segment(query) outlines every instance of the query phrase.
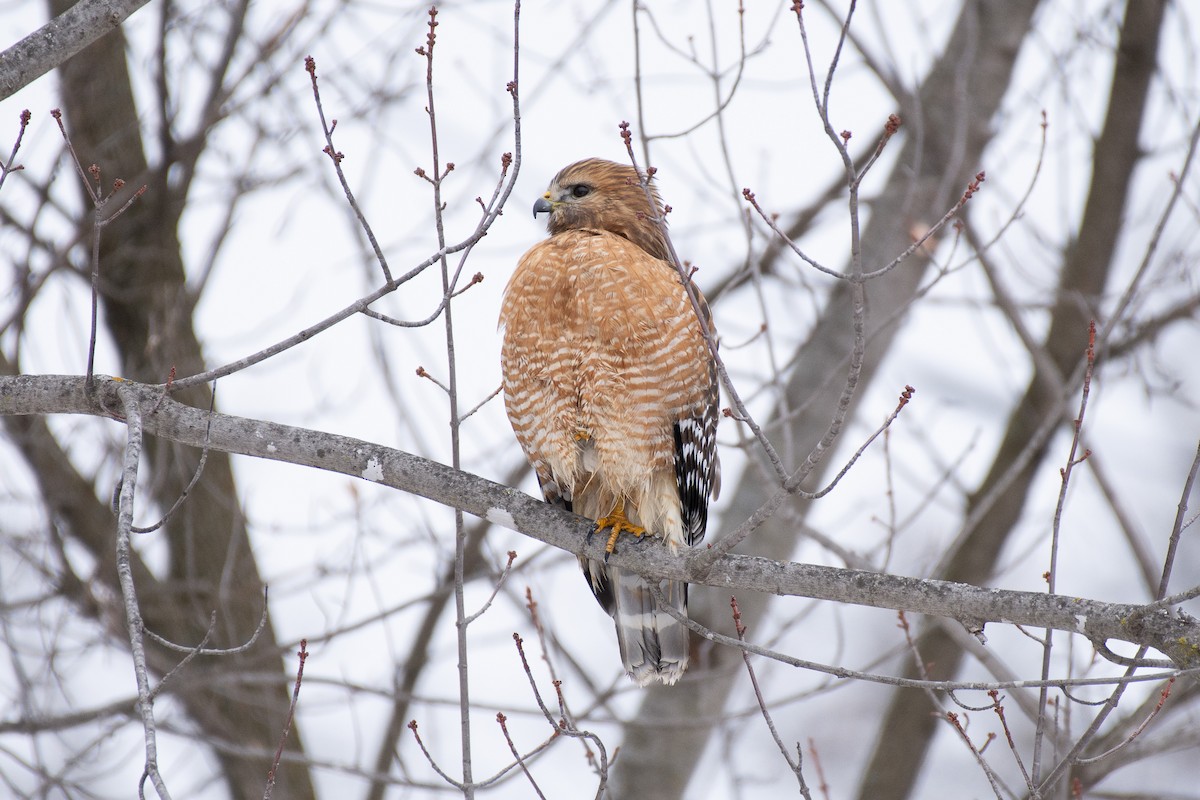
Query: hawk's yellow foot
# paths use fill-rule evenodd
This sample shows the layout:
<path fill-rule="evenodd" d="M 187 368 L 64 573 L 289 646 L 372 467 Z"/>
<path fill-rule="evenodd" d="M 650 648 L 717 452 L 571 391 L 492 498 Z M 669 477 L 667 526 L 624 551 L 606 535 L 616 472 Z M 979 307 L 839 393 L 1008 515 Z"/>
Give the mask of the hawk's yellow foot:
<path fill-rule="evenodd" d="M 596 520 L 595 525 L 595 531 L 610 529 L 611 533 L 605 547 L 605 561 L 615 551 L 618 538 L 622 532 L 628 532 L 639 539 L 648 533 L 643 527 L 635 525 L 628 520 L 625 514 L 623 500 L 618 500 L 614 509 L 607 515 Z"/>

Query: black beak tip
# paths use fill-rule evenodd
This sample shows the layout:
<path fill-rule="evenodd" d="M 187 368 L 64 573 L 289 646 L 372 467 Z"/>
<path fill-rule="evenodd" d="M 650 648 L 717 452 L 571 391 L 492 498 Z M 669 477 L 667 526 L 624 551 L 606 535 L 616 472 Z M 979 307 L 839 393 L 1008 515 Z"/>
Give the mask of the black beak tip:
<path fill-rule="evenodd" d="M 535 219 L 540 212 L 550 213 L 552 210 L 552 205 L 545 197 L 537 199 L 533 206 L 533 215 Z"/>

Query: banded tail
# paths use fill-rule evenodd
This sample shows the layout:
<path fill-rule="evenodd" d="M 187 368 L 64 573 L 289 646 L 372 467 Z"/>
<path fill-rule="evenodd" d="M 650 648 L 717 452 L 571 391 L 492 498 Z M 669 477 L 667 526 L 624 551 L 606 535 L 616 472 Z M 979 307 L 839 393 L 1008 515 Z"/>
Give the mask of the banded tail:
<path fill-rule="evenodd" d="M 614 620 L 622 662 L 627 673 L 637 685 L 643 687 L 657 681 L 670 686 L 676 683 L 689 665 L 689 629 L 658 604 L 651 590 L 652 581 L 628 571 L 590 560 L 583 568 L 598 599 Z M 687 617 L 687 584 L 679 581 L 657 581 L 658 585 L 668 604 L 683 616 Z"/>

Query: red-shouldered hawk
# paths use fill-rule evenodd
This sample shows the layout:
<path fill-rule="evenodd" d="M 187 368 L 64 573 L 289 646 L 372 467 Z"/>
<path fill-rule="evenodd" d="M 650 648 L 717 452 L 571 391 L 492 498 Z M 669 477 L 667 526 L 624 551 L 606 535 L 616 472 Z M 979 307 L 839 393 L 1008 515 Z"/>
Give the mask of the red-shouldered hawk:
<path fill-rule="evenodd" d="M 523 255 L 506 289 L 500 314 L 504 400 L 515 433 L 536 473 L 546 501 L 597 520 L 596 530 L 608 529 L 610 553 L 620 533 L 648 535 L 672 548 L 695 545 L 705 536 L 708 500 L 719 488 L 719 465 L 715 445 L 719 398 L 716 370 L 695 312 L 677 270 L 669 263 L 665 239 L 656 219 L 663 213 L 656 191 L 652 209 L 634 167 L 592 158 L 564 167 L 534 206 L 534 214 L 549 212 L 549 237 Z M 637 684 L 676 683 L 688 664 L 688 629 L 656 604 L 646 579 L 601 562 L 580 560 L 599 603 L 614 617 L 623 666 Z M 687 583 L 664 580 L 658 583 L 671 606 L 686 615 Z M 708 308 L 697 291 L 707 321 Z"/>

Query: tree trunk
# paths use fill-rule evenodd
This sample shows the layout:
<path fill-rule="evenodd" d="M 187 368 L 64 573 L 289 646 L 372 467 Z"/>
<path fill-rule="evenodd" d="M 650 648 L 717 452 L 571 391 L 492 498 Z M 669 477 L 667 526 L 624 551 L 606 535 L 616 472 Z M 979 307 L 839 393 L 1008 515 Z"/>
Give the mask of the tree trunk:
<path fill-rule="evenodd" d="M 125 376 L 153 383 L 165 383 L 173 369 L 181 376 L 204 370 L 203 354 L 192 324 L 193 299 L 188 293 L 177 228 L 185 198 L 174 193 L 167 180 L 173 148 L 168 135 L 160 135 L 164 163 L 152 167 L 147 163 L 126 60 L 124 36 L 119 29 L 94 43 L 60 67 L 63 119 L 85 169 L 94 162 L 101 170 L 100 192 L 107 193 L 116 177 L 127 182 L 118 199 L 145 182 L 149 189 L 101 237 L 100 282 L 105 323 L 121 355 Z M 195 645 L 204 637 L 214 610 L 217 618 L 208 647 L 230 647 L 247 643 L 258 626 L 264 605 L 263 583 L 248 539 L 228 456 L 210 451 L 201 481 L 167 524 L 153 536 L 166 537 L 170 555 L 169 574 L 156 581 L 146 570 L 137 575 L 141 610 L 148 629 L 178 644 Z M 261 797 L 270 765 L 269 755 L 279 743 L 290 700 L 290 682 L 281 671 L 280 649 L 269 621 L 253 647 L 240 655 L 197 658 L 182 676 L 177 694 L 204 738 L 213 743 L 234 798 Z M 183 493 L 199 465 L 199 451 L 149 437 L 145 451 L 151 480 L 149 497 L 140 507 L 169 509 Z M 92 515 L 78 514 L 70 531 L 104 564 L 112 562 L 114 519 L 97 528 Z M 306 767 L 286 764 L 279 771 L 276 796 L 312 798 L 313 789 Z M 146 640 L 152 667 L 161 675 L 178 663 L 182 655 Z M 45 484 L 70 485 L 69 462 L 44 452 L 42 464 L 58 463 L 57 472 L 35 472 Z M 208 388 L 177 393 L 176 399 L 204 408 L 211 402 Z M 277 673 L 280 679 L 270 684 L 237 681 L 238 674 Z M 290 754 L 302 753 L 300 733 L 293 729 L 287 741 Z M 49 0 L 50 13 L 57 15 L 71 6 L 68 0 Z M 53 440 L 27 432 L 26 441 L 54 448 Z M 74 504 L 85 509 L 97 499 L 90 493 Z M 116 571 L 106 570 L 102 577 L 116 588 Z"/>
<path fill-rule="evenodd" d="M 1030 27 L 1037 0 L 983 0 L 965 3 L 945 51 L 926 78 L 916 108 L 901 110 L 907 139 L 884 189 L 872 203 L 870 220 L 863 233 L 863 264 L 866 271 L 884 265 L 911 244 L 911 226 L 935 222 L 957 201 L 977 170 L 991 135 L 990 123 L 1006 92 L 1018 52 Z M 735 680 L 742 674 L 740 653 L 719 647 L 709 652 L 707 661 L 695 665 L 689 679 L 674 687 L 649 689 L 636 718 L 626 726 L 623 745 L 612 776 L 613 798 L 682 798 Z M 797 453 L 808 452 L 824 433 L 842 387 L 841 375 L 853 343 L 851 295 L 846 283 L 837 283 L 811 336 L 798 353 L 787 387 L 787 408 L 803 410 L 788 417 L 777 435 L 791 440 Z M 907 263 L 867 285 L 868 345 L 857 399 L 875 375 L 910 304 L 914 301 L 927 261 L 915 254 Z M 745 550 L 767 558 L 790 559 L 799 536 L 795 519 L 806 512 L 808 504 L 800 503 L 786 522 L 777 515 L 747 540 Z M 737 487 L 724 519 L 739 522 L 758 508 L 772 490 L 751 467 Z M 716 592 L 696 591 L 691 604 L 693 616 L 708 627 L 728 628 L 728 598 Z M 744 617 L 762 618 L 769 597 L 744 594 L 738 598 Z"/>
<path fill-rule="evenodd" d="M 1158 39 L 1165 3 L 1129 2 L 1117 54 L 1107 118 L 1093 158 L 1095 169 L 1078 238 L 1065 257 L 1049 331 L 1042 348 L 1059 374 L 1047 377 L 1035 371 L 1024 395 L 1009 419 L 1007 430 L 988 475 L 968 501 L 967 518 L 976 522 L 957 539 L 959 543 L 940 578 L 983 586 L 990 579 L 1003 546 L 1018 521 L 1034 477 L 1047 454 L 1048 438 L 1035 442 L 1035 433 L 1047 418 L 1058 417 L 1063 397 L 1048 388 L 1066 383 L 1083 358 L 1089 318 L 1097 317 L 1099 302 L 1109 277 L 1132 174 L 1139 158 L 1138 137 L 1152 76 L 1155 71 Z M 939 720 L 932 713 L 925 693 L 901 690 L 894 693 L 880 729 L 873 755 L 863 777 L 859 797 L 863 800 L 903 800 L 911 795 Z M 923 660 L 932 666 L 931 679 L 953 679 L 961 663 L 963 651 L 939 625 L 928 625 L 917 643 Z M 910 659 L 905 666 L 905 676 L 918 677 L 916 665 Z M 976 515 L 977 507 L 984 500 L 990 504 L 984 513 Z"/>

